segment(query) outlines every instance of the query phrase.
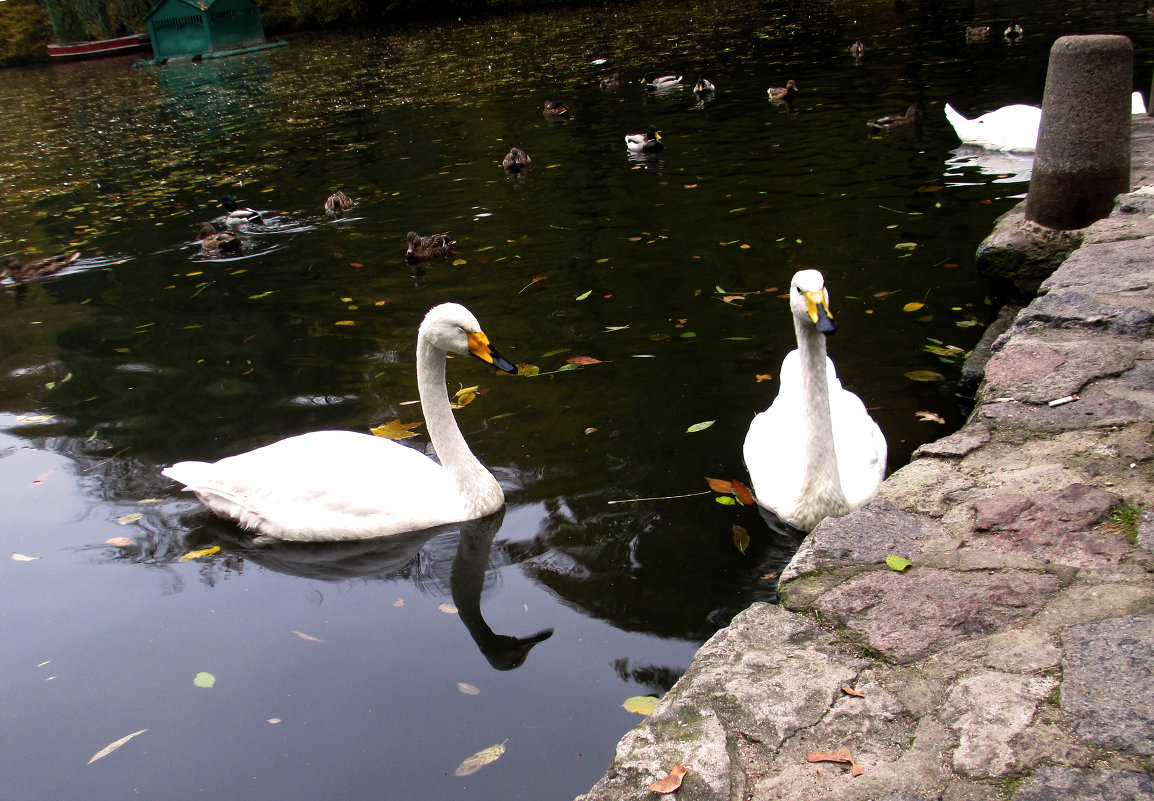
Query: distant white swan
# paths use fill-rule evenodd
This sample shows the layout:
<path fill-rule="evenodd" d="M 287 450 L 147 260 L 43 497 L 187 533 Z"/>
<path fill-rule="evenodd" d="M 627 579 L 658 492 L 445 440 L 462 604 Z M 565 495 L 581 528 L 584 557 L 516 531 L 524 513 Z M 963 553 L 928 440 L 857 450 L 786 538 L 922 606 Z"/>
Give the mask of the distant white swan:
<path fill-rule="evenodd" d="M 1003 107 L 968 120 L 948 103 L 945 106 L 945 115 L 963 144 L 971 144 L 989 149 L 1017 152 L 1031 152 L 1035 151 L 1042 114 L 1040 107 L 1018 104 Z M 1131 94 L 1131 114 L 1147 114 L 1147 108 L 1141 93 L 1136 91 Z"/>
<path fill-rule="evenodd" d="M 815 270 L 803 270 L 794 275 L 789 292 L 798 348 L 787 355 L 781 367 L 779 393 L 768 409 L 754 417 L 744 442 L 744 456 L 757 501 L 792 526 L 808 532 L 824 518 L 842 516 L 872 497 L 884 477 L 887 448 L 882 432 L 857 396 L 841 387 L 832 361 L 827 358 L 825 336 L 836 331 L 822 274 Z"/>
<path fill-rule="evenodd" d="M 426 425 L 440 464 L 412 448 L 378 436 L 335 430 L 306 433 L 212 463 L 190 461 L 177 463 L 161 471 L 195 493 L 212 511 L 264 536 L 293 541 L 351 540 L 408 532 L 432 526 L 480 518 L 501 508 L 505 500 L 498 482 L 470 451 L 454 418 L 446 388 L 446 354 L 472 355 L 509 373 L 517 369 L 492 348 L 475 317 L 461 305 L 447 302 L 430 310 L 418 330 L 416 360 L 419 393 Z"/>

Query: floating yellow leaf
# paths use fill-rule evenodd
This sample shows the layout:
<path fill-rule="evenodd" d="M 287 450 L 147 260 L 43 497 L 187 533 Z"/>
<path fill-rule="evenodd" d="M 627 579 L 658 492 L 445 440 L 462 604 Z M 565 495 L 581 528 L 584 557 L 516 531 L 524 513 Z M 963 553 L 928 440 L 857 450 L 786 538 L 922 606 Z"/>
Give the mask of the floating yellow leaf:
<path fill-rule="evenodd" d="M 500 758 L 505 752 L 508 738 L 503 742 L 480 751 L 463 761 L 454 771 L 454 775 L 461 777 L 471 775 Z"/>
<path fill-rule="evenodd" d="M 117 522 L 121 525 L 127 525 L 140 520 L 144 515 L 140 513 L 129 513 L 120 517 Z"/>
<path fill-rule="evenodd" d="M 453 403 L 450 404 L 451 408 L 458 409 L 466 406 L 476 399 L 478 394 L 482 394 L 478 386 L 463 388 L 455 393 Z"/>
<path fill-rule="evenodd" d="M 351 326 L 355 325 L 355 321 L 351 320 L 339 320 L 334 323 L 334 325 L 343 326 Z"/>
<path fill-rule="evenodd" d="M 634 696 L 627 699 L 622 705 L 627 711 L 645 716 L 651 714 L 658 704 L 660 699 L 654 696 L 647 695 L 643 696 Z"/>
<path fill-rule="evenodd" d="M 589 290 L 577 296 L 576 296 L 575 300 L 582 301 L 588 298 L 591 294 L 591 290 Z"/>
<path fill-rule="evenodd" d="M 886 556 L 886 565 L 892 570 L 899 572 L 903 572 L 910 568 L 913 564 L 909 559 L 893 554 Z"/>
<path fill-rule="evenodd" d="M 183 562 L 218 553 L 221 549 L 219 545 L 215 545 L 208 548 L 188 552 L 181 556 L 178 561 Z"/>
<path fill-rule="evenodd" d="M 915 414 L 921 421 L 934 422 L 941 424 L 945 424 L 946 421 L 938 414 L 928 411 L 916 411 Z"/>
<path fill-rule="evenodd" d="M 117 547 L 130 547 L 134 544 L 133 540 L 127 537 L 119 536 L 121 537 L 114 537 L 106 540 L 105 544 Z"/>
<path fill-rule="evenodd" d="M 273 717 L 274 718 L 269 718 L 266 722 L 271 725 L 275 725 L 280 723 L 283 721 L 279 718 Z"/>
<path fill-rule="evenodd" d="M 467 260 L 462 258 L 457 258 L 452 263 L 453 266 L 459 266 L 467 264 Z"/>
<path fill-rule="evenodd" d="M 911 242 L 902 242 L 894 244 L 895 249 L 906 251 L 911 251 L 917 248 L 917 243 Z"/>
<path fill-rule="evenodd" d="M 448 603 L 441 603 L 438 607 L 438 611 L 439 611 L 445 614 L 458 614 L 458 608 L 452 604 Z"/>
<path fill-rule="evenodd" d="M 207 672 L 201 671 L 196 674 L 193 681 L 194 685 L 201 688 L 211 688 L 214 686 L 216 679 L 214 675 Z"/>
<path fill-rule="evenodd" d="M 936 382 L 945 380 L 945 376 L 934 371 L 926 370 L 917 370 L 904 373 L 905 376 L 911 380 L 921 382 Z"/>
<path fill-rule="evenodd" d="M 147 729 L 143 729 L 128 735 L 108 745 L 93 755 L 90 759 L 87 764 L 91 764 L 96 761 L 110 754 L 118 749 L 135 737 L 147 731 Z"/>
<path fill-rule="evenodd" d="M 903 307 L 903 312 L 912 312 L 917 311 L 925 307 L 925 302 L 908 302 Z"/>
<path fill-rule="evenodd" d="M 411 423 L 403 423 L 398 420 L 391 420 L 378 426 L 369 429 L 372 434 L 394 440 L 399 440 L 410 437 L 417 435 L 412 429 L 417 427 L 423 425 L 423 421 L 419 421 Z"/>
<path fill-rule="evenodd" d="M 715 421 L 711 420 L 707 421 L 703 421 L 692 425 L 687 429 L 686 433 L 696 433 L 711 427 Z"/>
<path fill-rule="evenodd" d="M 654 792 L 661 794 L 669 794 L 674 792 L 680 788 L 682 784 L 683 778 L 687 772 L 686 768 L 679 764 L 673 767 L 667 776 L 662 779 L 650 784 L 649 789 Z"/>
<path fill-rule="evenodd" d="M 36 561 L 42 557 L 33 557 L 18 553 L 13 553 L 11 556 L 11 560 L 25 562 Z"/>
<path fill-rule="evenodd" d="M 458 690 L 463 694 L 476 696 L 480 694 L 480 689 L 473 685 L 463 682 L 458 682 L 457 685 Z"/>
<path fill-rule="evenodd" d="M 55 421 L 55 417 L 53 415 L 45 414 L 40 414 L 38 415 L 23 415 L 17 418 L 18 422 L 35 424 Z"/>

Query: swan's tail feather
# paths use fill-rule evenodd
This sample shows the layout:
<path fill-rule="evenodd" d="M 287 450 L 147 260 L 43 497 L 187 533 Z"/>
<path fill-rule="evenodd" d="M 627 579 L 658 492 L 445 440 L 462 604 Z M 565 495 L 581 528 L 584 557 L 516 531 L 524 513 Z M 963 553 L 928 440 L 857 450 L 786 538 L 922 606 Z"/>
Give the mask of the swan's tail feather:
<path fill-rule="evenodd" d="M 261 518 L 261 511 L 247 499 L 222 488 L 210 475 L 211 464 L 197 461 L 186 461 L 177 463 L 162 470 L 162 474 L 186 486 L 185 490 L 193 492 L 215 509 L 217 505 L 210 503 L 208 499 L 220 500 L 237 508 L 233 510 L 225 510 L 227 515 L 241 521 L 242 525 L 249 528 L 256 527 L 244 521 L 240 513 L 246 513 Z"/>

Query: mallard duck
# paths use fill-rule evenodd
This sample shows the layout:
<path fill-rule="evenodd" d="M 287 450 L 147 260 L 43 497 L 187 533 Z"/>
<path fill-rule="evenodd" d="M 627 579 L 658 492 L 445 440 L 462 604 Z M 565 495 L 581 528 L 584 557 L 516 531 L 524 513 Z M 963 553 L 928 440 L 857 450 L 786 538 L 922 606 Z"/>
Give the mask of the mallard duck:
<path fill-rule="evenodd" d="M 1022 26 L 1016 22 L 1012 22 L 1004 31 L 1003 34 L 1006 39 L 1010 41 L 1015 41 L 1021 38 L 1024 33 Z"/>
<path fill-rule="evenodd" d="M 888 115 L 867 121 L 867 126 L 883 133 L 912 124 L 915 120 L 917 112 L 917 104 L 911 104 L 903 115 Z"/>
<path fill-rule="evenodd" d="M 414 231 L 410 231 L 407 235 L 408 248 L 404 257 L 410 261 L 423 261 L 446 255 L 455 243 L 448 231 L 436 234 L 421 236 Z"/>
<path fill-rule="evenodd" d="M 324 204 L 325 211 L 332 213 L 340 213 L 352 208 L 355 204 L 354 201 L 341 190 L 338 190 L 327 198 Z"/>
<path fill-rule="evenodd" d="M 714 93 L 716 90 L 716 86 L 707 79 L 699 77 L 693 87 L 693 92 L 698 95 Z"/>
<path fill-rule="evenodd" d="M 52 275 L 80 258 L 80 252 L 66 253 L 24 262 L 14 255 L 7 257 L 0 268 L 0 279 L 7 277 L 17 284 L 25 281 Z"/>
<path fill-rule="evenodd" d="M 569 114 L 569 109 L 561 102 L 550 99 L 544 101 L 543 116 L 549 119 L 567 118 Z"/>
<path fill-rule="evenodd" d="M 864 43 L 860 41 L 855 41 L 850 48 L 851 55 L 855 58 L 861 58 L 864 56 L 865 48 Z"/>
<path fill-rule="evenodd" d="M 506 171 L 513 172 L 517 172 L 531 165 L 531 158 L 526 152 L 516 147 L 512 147 L 503 159 L 501 165 Z"/>
<path fill-rule="evenodd" d="M 226 214 L 225 221 L 227 225 L 237 226 L 247 224 L 263 224 L 264 220 L 261 213 L 250 208 L 238 206 L 234 198 L 230 195 L 222 198 L 220 202 L 226 210 Z"/>
<path fill-rule="evenodd" d="M 990 26 L 967 26 L 965 30 L 965 36 L 968 41 L 974 41 L 983 40 L 987 38 L 990 31 Z"/>
<path fill-rule="evenodd" d="M 664 145 L 661 140 L 661 136 L 655 125 L 650 125 L 645 133 L 626 135 L 625 140 L 628 149 L 633 152 L 638 153 L 657 152 L 663 150 Z"/>
<path fill-rule="evenodd" d="M 887 455 L 886 439 L 858 396 L 842 388 L 833 363 L 827 356 L 826 335 L 838 330 L 829 310 L 829 296 L 821 272 L 803 269 L 792 278 L 789 297 L 798 348 L 785 357 L 779 375 L 779 393 L 769 408 L 756 416 L 749 427 L 743 450 L 757 502 L 794 527 L 809 532 L 824 518 L 842 516 L 871 498 L 884 478 Z"/>
<path fill-rule="evenodd" d="M 648 89 L 659 90 L 676 88 L 681 84 L 683 76 L 679 75 L 664 75 L 655 77 L 650 73 L 646 73 L 642 80 Z"/>
<path fill-rule="evenodd" d="M 1035 150 L 1043 110 L 1035 106 L 1020 104 L 1006 106 L 968 120 L 947 103 L 944 108 L 947 119 L 962 143 L 975 145 L 992 150 L 1030 152 Z"/>
<path fill-rule="evenodd" d="M 612 75 L 602 78 L 600 82 L 600 88 L 605 89 L 613 88 L 619 86 L 621 81 L 621 77 L 619 72 L 612 73 Z"/>
<path fill-rule="evenodd" d="M 767 95 L 772 102 L 788 102 L 792 100 L 798 89 L 794 80 L 790 79 L 784 87 L 769 87 L 767 90 Z"/>
<path fill-rule="evenodd" d="M 228 252 L 236 252 L 240 250 L 242 245 L 241 239 L 235 234 L 227 231 L 217 232 L 215 228 L 211 222 L 201 222 L 195 240 L 199 242 L 202 251 L 211 253 Z"/>
<path fill-rule="evenodd" d="M 445 381 L 447 354 L 471 355 L 503 371 L 514 374 L 518 368 L 496 353 L 473 314 L 457 303 L 445 303 L 430 310 L 419 327 L 416 346 L 417 378 L 421 407 L 437 461 L 417 450 L 379 436 L 339 430 L 317 431 L 296 436 L 212 463 L 185 460 L 162 470 L 164 475 L 184 485 L 214 512 L 266 537 L 294 541 L 356 540 L 415 531 L 439 525 L 481 518 L 502 508 L 505 499 L 499 483 L 469 449 L 450 408 Z"/>

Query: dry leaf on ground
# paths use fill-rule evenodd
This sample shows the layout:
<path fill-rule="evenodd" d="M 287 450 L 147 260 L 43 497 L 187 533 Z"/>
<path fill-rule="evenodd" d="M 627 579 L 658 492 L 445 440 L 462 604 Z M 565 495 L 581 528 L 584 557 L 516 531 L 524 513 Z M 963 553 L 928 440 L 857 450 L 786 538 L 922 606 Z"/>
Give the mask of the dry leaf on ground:
<path fill-rule="evenodd" d="M 687 772 L 686 768 L 679 764 L 674 766 L 666 777 L 649 785 L 649 789 L 660 794 L 668 794 L 673 792 L 680 788 L 684 777 Z"/>

